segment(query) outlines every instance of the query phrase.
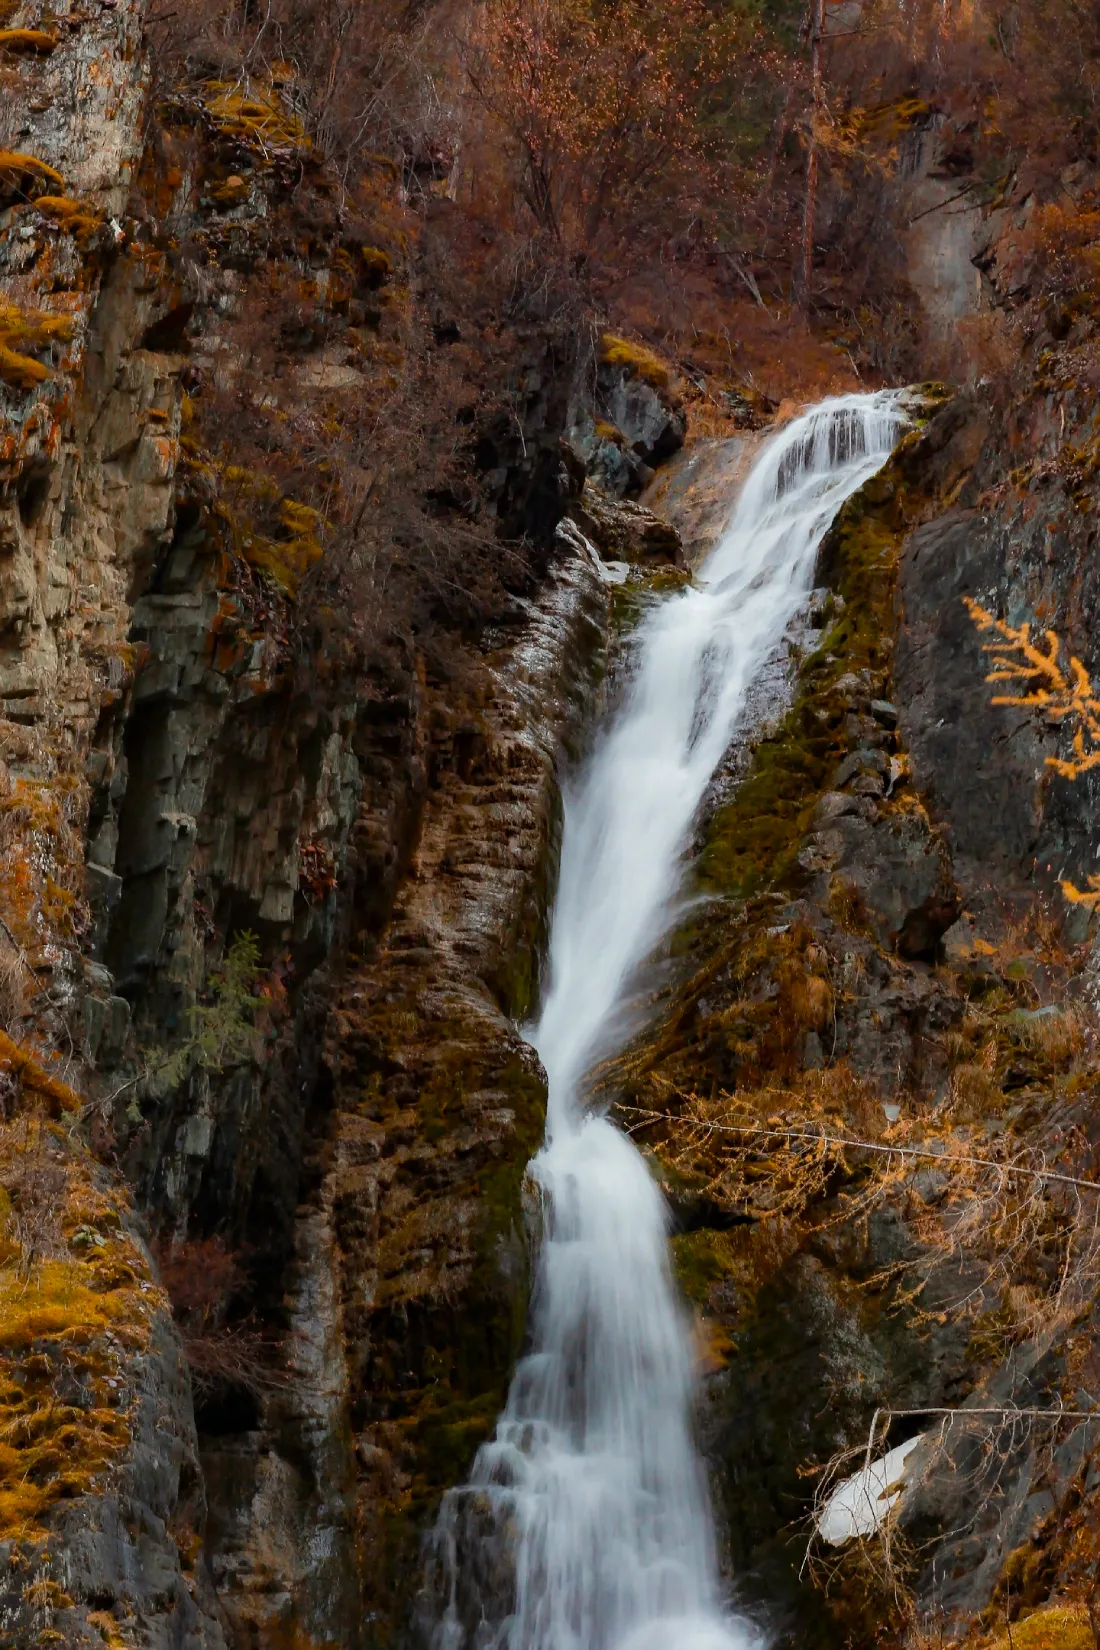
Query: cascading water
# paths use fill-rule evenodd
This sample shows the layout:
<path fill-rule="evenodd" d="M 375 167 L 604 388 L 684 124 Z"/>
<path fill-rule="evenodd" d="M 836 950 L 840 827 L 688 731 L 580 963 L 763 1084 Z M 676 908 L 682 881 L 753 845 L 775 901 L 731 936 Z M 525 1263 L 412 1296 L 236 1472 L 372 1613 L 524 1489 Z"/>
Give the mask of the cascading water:
<path fill-rule="evenodd" d="M 550 943 L 550 987 L 539 1023 L 530 1034 L 550 1078 L 546 1142 L 529 1169 L 541 1192 L 542 1222 L 531 1321 L 531 1350 L 519 1365 L 494 1439 L 480 1449 L 469 1484 L 448 1492 L 436 1531 L 432 1564 L 444 1604 L 433 1633 L 434 1650 L 744 1650 L 756 1635 L 722 1603 L 704 1475 L 692 1437 L 693 1361 L 689 1327 L 669 1270 L 666 1207 L 641 1154 L 608 1120 L 585 1109 L 585 1072 L 629 1034 L 631 980 L 675 920 L 685 849 L 701 798 L 743 712 L 747 689 L 808 592 L 819 543 L 841 504 L 883 464 L 904 422 L 897 395 L 884 393 L 830 399 L 790 424 L 763 449 L 743 489 L 727 529 L 696 583 L 652 612 L 639 635 L 636 668 L 627 696 L 566 799 L 562 859 Z"/>

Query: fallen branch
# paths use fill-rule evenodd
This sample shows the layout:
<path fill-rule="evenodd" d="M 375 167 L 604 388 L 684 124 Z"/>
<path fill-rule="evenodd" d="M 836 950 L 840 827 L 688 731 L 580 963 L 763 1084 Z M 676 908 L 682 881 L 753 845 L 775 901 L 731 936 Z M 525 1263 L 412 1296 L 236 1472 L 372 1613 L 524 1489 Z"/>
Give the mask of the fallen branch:
<path fill-rule="evenodd" d="M 725 1124 L 670 1113 L 651 1111 L 619 1103 L 616 1109 L 637 1115 L 640 1121 L 627 1129 L 631 1133 L 652 1123 L 660 1121 L 701 1130 L 854 1149 L 885 1155 L 913 1158 L 934 1162 L 942 1166 L 954 1164 L 981 1167 L 1005 1174 L 1058 1183 L 1094 1192 L 1100 1192 L 1100 1183 L 1052 1170 L 999 1161 L 968 1154 L 935 1152 L 930 1149 L 870 1141 L 811 1130 L 800 1130 L 771 1126 L 740 1124 Z"/>

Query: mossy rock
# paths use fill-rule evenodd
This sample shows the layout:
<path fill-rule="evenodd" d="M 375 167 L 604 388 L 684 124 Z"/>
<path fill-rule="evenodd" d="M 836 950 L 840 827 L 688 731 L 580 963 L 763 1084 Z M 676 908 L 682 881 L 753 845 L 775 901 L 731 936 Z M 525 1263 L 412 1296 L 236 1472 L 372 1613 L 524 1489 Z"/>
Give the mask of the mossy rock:
<path fill-rule="evenodd" d="M 359 256 L 364 283 L 371 290 L 378 290 L 389 280 L 393 271 L 392 259 L 384 250 L 370 246 L 362 246 Z"/>
<path fill-rule="evenodd" d="M 21 200 L 28 201 L 47 193 L 64 194 L 64 180 L 61 174 L 48 164 L 33 156 L 15 151 L 0 150 L 0 206 L 11 205 Z"/>
<path fill-rule="evenodd" d="M 625 368 L 629 374 L 641 379 L 659 392 L 667 392 L 671 384 L 672 372 L 670 366 L 648 347 L 611 333 L 606 333 L 601 336 L 598 351 L 598 360 L 602 366 Z"/>
<path fill-rule="evenodd" d="M 17 56 L 34 56 L 45 57 L 51 55 L 59 43 L 59 35 L 42 30 L 26 28 L 0 29 L 0 55 Z"/>
<path fill-rule="evenodd" d="M 998 1637 L 992 1650 L 1095 1650 L 1096 1639 L 1087 1609 L 1081 1605 L 1047 1605 L 1014 1622 L 1010 1632 Z"/>

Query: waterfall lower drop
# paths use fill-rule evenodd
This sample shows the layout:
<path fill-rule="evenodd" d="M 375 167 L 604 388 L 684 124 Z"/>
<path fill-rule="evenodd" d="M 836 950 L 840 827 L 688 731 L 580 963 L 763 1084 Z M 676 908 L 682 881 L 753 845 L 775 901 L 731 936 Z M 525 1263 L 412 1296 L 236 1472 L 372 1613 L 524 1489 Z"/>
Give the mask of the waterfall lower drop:
<path fill-rule="evenodd" d="M 758 1635 L 722 1600 L 704 1472 L 693 1442 L 693 1356 L 690 1327 L 669 1271 L 666 1206 L 640 1152 L 608 1119 L 585 1109 L 584 1073 L 629 1036 L 631 980 L 677 918 L 685 850 L 701 799 L 742 713 L 748 687 L 809 591 L 818 546 L 841 504 L 882 466 L 905 422 L 897 394 L 885 392 L 827 400 L 787 426 L 766 445 L 745 483 L 729 525 L 693 586 L 662 603 L 643 623 L 630 690 L 566 799 L 561 871 L 551 931 L 549 994 L 531 1037 L 550 1079 L 546 1141 L 529 1169 L 541 1193 L 542 1222 L 531 1315 L 531 1351 L 521 1360 L 493 1440 L 480 1449 L 468 1484 L 447 1493 L 432 1544 L 432 1590 L 441 1602 L 431 1640 L 435 1650 L 746 1650 Z"/>

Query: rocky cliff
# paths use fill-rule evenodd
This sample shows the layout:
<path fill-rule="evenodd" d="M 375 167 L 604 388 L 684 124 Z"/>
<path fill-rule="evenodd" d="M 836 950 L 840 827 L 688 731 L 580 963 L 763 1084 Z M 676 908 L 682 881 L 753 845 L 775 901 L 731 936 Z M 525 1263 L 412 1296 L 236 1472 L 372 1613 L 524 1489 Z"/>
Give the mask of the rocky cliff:
<path fill-rule="evenodd" d="M 391 254 L 370 244 L 380 230 L 330 206 L 332 178 L 270 79 L 248 96 L 206 72 L 172 84 L 149 56 L 141 4 L 18 11 L 30 48 L 17 57 L 4 116 L 4 220 L 3 872 L 7 1246 L 19 1260 L 5 1317 L 4 1626 L 6 1643 L 355 1643 L 387 1636 L 392 1601 L 407 1595 L 423 1520 L 493 1418 L 522 1327 L 526 1295 L 521 1173 L 542 1129 L 542 1074 L 514 1028 L 532 1001 L 554 853 L 558 759 L 580 741 L 601 674 L 607 599 L 597 556 L 576 532 L 554 533 L 581 473 L 560 445 L 570 368 L 548 332 L 527 331 L 501 369 L 511 423 L 489 413 L 471 445 L 487 517 L 526 542 L 504 558 L 508 584 L 418 646 L 407 607 L 380 607 L 357 626 L 300 588 L 322 553 L 323 512 L 259 464 L 254 427 L 227 427 L 219 358 L 242 367 L 233 329 L 276 280 L 296 283 L 275 371 L 301 420 L 334 421 L 365 392 L 385 340 Z M 375 480 L 345 448 L 337 480 L 361 511 Z M 173 1292 L 174 1324 L 150 1251 Z"/>
<path fill-rule="evenodd" d="M 1086 896 L 1096 845 L 1088 733 L 1060 703 L 1029 638 L 1043 626 L 1042 656 L 1088 687 L 1098 663 L 1086 606 L 1092 575 L 1089 478 L 1069 457 L 1088 442 L 1071 391 L 1053 399 L 1059 457 L 1016 469 L 1017 439 L 1039 453 L 1052 436 L 1051 386 L 1028 387 L 1006 420 L 979 394 L 952 397 L 905 438 L 887 469 L 845 507 L 823 546 L 809 624 L 784 682 L 781 658 L 760 728 L 702 830 L 698 876 L 707 907 L 673 942 L 679 981 L 659 1022 L 610 1074 L 626 1124 L 651 1143 L 677 1216 L 680 1277 L 697 1308 L 711 1366 L 704 1428 L 743 1599 L 789 1635 L 858 1643 L 871 1633 L 1009 1636 L 1021 1615 L 1055 1643 L 1085 1632 L 1097 1526 L 1093 1246 L 1095 1160 L 1093 902 Z M 923 1439 L 904 1477 L 890 1546 L 871 1535 L 835 1552 L 814 1533 L 813 1498 L 863 1463 L 872 1449 Z M 1053 1166 L 1078 1180 L 1064 1193 L 1041 1172 Z"/>
<path fill-rule="evenodd" d="M 445 146 L 371 159 L 354 191 L 316 136 L 293 63 L 227 65 L 216 42 L 173 56 L 140 0 L 0 6 L 0 415 L 0 1575 L 0 1628 L 11 1645 L 291 1646 L 405 1643 L 424 1528 L 493 1422 L 524 1332 L 528 1265 L 523 1169 L 542 1132 L 545 1078 L 519 1030 L 535 1004 L 557 846 L 560 765 L 580 754 L 644 605 L 690 577 L 736 486 L 775 404 L 752 387 L 718 405 L 698 371 L 578 317 L 547 277 L 517 298 L 513 253 L 498 230 L 455 206 Z M 677 1217 L 676 1257 L 710 1369 L 703 1426 L 732 1570 L 775 1630 L 829 1644 L 925 1634 L 994 1638 L 1029 1611 L 1080 1634 L 1096 1553 L 1094 1274 L 1086 1186 L 1059 1201 L 1042 1168 L 1095 1179 L 1093 872 L 1095 861 L 1095 445 L 1085 309 L 1052 306 L 1021 352 L 1011 395 L 924 385 L 892 464 L 844 510 L 823 548 L 816 593 L 768 673 L 698 825 L 700 907 L 675 938 L 652 1027 L 608 1077 L 621 1116 L 651 1147 Z M 815 1466 L 862 1444 L 876 1411 L 891 1411 L 889 1439 L 924 1436 L 889 1564 L 874 1543 L 799 1581 Z M 1007 298 L 1026 200 L 925 225 L 911 261 L 931 361 L 954 323 Z M 944 205 L 937 123 L 922 126 L 913 211 Z M 925 1411 L 997 1412 L 935 1444 Z M 1017 671 L 1011 705 L 992 702 L 990 640 Z M 1038 1201 L 1002 1191 L 1018 1157 L 1043 1189 Z M 752 1129 L 751 1150 L 727 1150 L 714 1124 Z M 1039 633 L 1065 691 L 1022 649 Z M 1000 1193 L 970 1172 L 981 1157 L 1001 1166 Z"/>

